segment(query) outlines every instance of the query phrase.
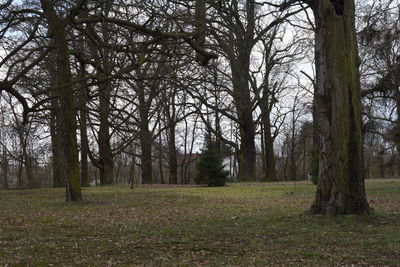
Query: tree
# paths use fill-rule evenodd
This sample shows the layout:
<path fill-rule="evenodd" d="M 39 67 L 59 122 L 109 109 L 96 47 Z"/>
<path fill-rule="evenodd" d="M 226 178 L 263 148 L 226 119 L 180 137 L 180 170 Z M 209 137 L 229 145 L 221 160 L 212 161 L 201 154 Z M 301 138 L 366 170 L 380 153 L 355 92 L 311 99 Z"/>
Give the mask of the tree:
<path fill-rule="evenodd" d="M 61 141 L 64 159 L 65 176 L 66 186 L 66 201 L 77 201 L 82 199 L 80 183 L 80 169 L 78 155 L 78 151 L 76 131 L 76 110 L 74 100 L 74 92 L 71 83 L 72 77 L 69 59 L 68 43 L 66 36 L 66 24 L 63 18 L 58 15 L 55 10 L 54 3 L 49 0 L 41 0 L 43 11 L 47 21 L 51 38 L 51 44 L 55 47 L 56 55 L 56 66 L 58 71 L 57 75 L 58 81 L 58 93 L 60 105 L 61 135 Z"/>
<path fill-rule="evenodd" d="M 399 56 L 400 50 L 400 16 L 398 9 L 400 2 L 397 0 L 373 1 L 371 2 L 359 2 L 358 7 L 360 11 L 357 17 L 358 26 L 361 29 L 358 34 L 359 38 L 361 65 L 361 74 L 363 105 L 364 114 L 368 119 L 368 126 L 372 126 L 381 124 L 380 130 L 386 139 L 391 141 L 396 146 L 397 154 L 397 174 L 400 175 L 400 92 L 398 89 L 400 85 L 400 60 Z M 365 127 L 365 129 L 374 135 L 378 132 L 376 127 Z"/>
<path fill-rule="evenodd" d="M 205 147 L 200 156 L 196 165 L 196 170 L 197 172 L 195 178 L 195 182 L 198 184 L 206 184 L 209 186 L 224 186 L 228 177 L 228 172 L 224 170 L 224 165 L 223 167 L 222 161 L 219 155 L 217 150 L 215 141 L 212 141 L 210 137 L 207 139 Z"/>
<path fill-rule="evenodd" d="M 316 213 L 332 215 L 343 214 L 360 214 L 369 213 L 370 209 L 366 199 L 363 164 L 363 144 L 361 114 L 360 81 L 358 67 L 359 63 L 355 30 L 355 5 L 354 0 L 349 1 L 339 0 L 310 0 L 316 22 L 315 50 L 316 62 L 316 91 L 315 95 L 318 133 L 319 133 L 319 167 L 318 184 L 315 201 L 311 210 Z"/>
<path fill-rule="evenodd" d="M 315 51 L 316 73 L 315 95 L 316 115 L 316 125 L 318 129 L 319 155 L 319 167 L 318 184 L 315 201 L 311 209 L 314 213 L 331 215 L 344 214 L 362 214 L 369 213 L 370 209 L 366 199 L 363 162 L 363 138 L 362 133 L 360 84 L 359 69 L 359 61 L 355 27 L 355 0 L 288 0 L 281 3 L 281 9 L 285 9 L 296 3 L 307 3 L 313 11 L 315 19 Z"/>

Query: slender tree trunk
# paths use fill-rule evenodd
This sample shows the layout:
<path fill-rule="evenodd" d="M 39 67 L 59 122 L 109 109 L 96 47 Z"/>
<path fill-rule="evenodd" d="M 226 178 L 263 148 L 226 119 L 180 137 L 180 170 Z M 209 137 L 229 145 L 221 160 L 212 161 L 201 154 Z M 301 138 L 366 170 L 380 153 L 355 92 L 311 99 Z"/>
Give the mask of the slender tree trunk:
<path fill-rule="evenodd" d="M 66 23 L 56 14 L 53 1 L 47 0 L 41 0 L 41 4 L 47 21 L 49 26 L 49 32 L 52 37 L 53 43 L 55 46 L 57 57 L 56 64 L 58 71 L 58 83 L 60 94 L 60 129 L 62 138 L 61 147 L 63 151 L 64 161 L 64 174 L 66 178 L 66 201 L 76 201 L 82 199 L 80 183 L 79 163 L 76 133 L 76 110 L 74 100 L 74 92 L 70 83 L 72 79 L 71 71 L 69 61 L 69 56 L 68 45 L 66 37 Z"/>
<path fill-rule="evenodd" d="M 264 127 L 264 123 L 261 122 L 260 126 L 260 130 L 261 148 L 261 156 L 262 162 L 261 166 L 262 172 L 262 181 L 267 181 L 267 177 L 266 172 L 267 172 L 266 159 L 266 155 L 265 140 Z"/>
<path fill-rule="evenodd" d="M 111 144 L 111 140 L 109 122 L 111 99 L 112 86 L 111 81 L 105 81 L 99 86 L 100 104 L 100 123 L 98 136 L 99 156 L 99 162 L 101 166 L 100 171 L 100 180 L 102 185 L 108 184 L 112 184 L 114 181 L 114 161 L 112 153 Z M 103 54 L 103 75 L 108 76 L 111 74 L 112 70 L 109 55 L 110 57 L 110 52 L 108 49 L 104 49 Z M 103 35 L 108 37 L 108 31 L 105 27 L 107 26 L 103 24 Z"/>
<path fill-rule="evenodd" d="M 79 120 L 80 128 L 80 137 L 81 141 L 80 148 L 80 154 L 81 158 L 80 167 L 80 178 L 81 186 L 85 187 L 90 185 L 89 180 L 88 154 L 88 147 L 89 149 L 87 130 L 87 89 L 84 83 L 84 88 L 81 88 L 80 95 L 80 116 Z M 82 63 L 81 70 L 81 76 L 84 77 L 85 73 L 85 67 Z"/>
<path fill-rule="evenodd" d="M 32 159 L 28 154 L 25 147 L 24 152 L 24 162 L 25 172 L 27 184 L 27 188 L 32 189 L 37 188 L 37 186 L 34 180 L 33 169 L 32 163 Z"/>
<path fill-rule="evenodd" d="M 57 58 L 56 52 L 53 49 L 50 53 L 46 63 L 47 68 L 50 75 L 50 85 L 51 89 L 50 94 L 51 98 L 50 125 L 50 130 L 52 150 L 52 160 L 53 182 L 53 187 L 65 187 L 66 185 L 64 178 L 63 161 L 63 155 L 61 147 L 60 115 L 60 110 L 58 90 L 52 89 L 57 87 L 58 81 L 57 71 L 54 67 L 54 62 L 56 62 Z"/>
<path fill-rule="evenodd" d="M 150 184 L 154 183 L 153 177 L 152 162 L 152 154 L 153 138 L 152 134 L 149 129 L 149 113 L 151 102 L 151 98 L 146 99 L 146 93 L 144 87 L 137 88 L 139 104 L 139 115 L 140 119 L 139 126 L 139 136 L 141 148 L 141 168 L 142 184 Z M 141 72 L 139 75 L 143 75 Z"/>
<path fill-rule="evenodd" d="M 53 187 L 65 187 L 64 173 L 63 168 L 61 144 L 61 135 L 59 129 L 59 118 L 58 114 L 59 108 L 58 102 L 56 98 L 51 99 L 50 129 L 52 149 L 52 160 L 53 182 Z"/>
<path fill-rule="evenodd" d="M 140 118 L 139 127 L 139 136 L 141 148 L 141 168 L 142 184 L 153 184 L 152 157 L 152 150 L 153 140 L 152 135 L 149 129 L 149 108 L 148 103 L 145 101 L 144 90 L 145 89 L 139 88 L 138 92 L 139 94 L 139 114 Z"/>
<path fill-rule="evenodd" d="M 168 151 L 170 178 L 170 183 L 173 184 L 178 184 L 178 173 L 177 158 L 176 143 L 175 132 L 176 128 L 174 122 L 172 122 L 169 128 L 169 134 Z"/>
<path fill-rule="evenodd" d="M 150 132 L 148 128 L 148 123 L 142 122 L 141 123 L 140 135 L 141 151 L 141 167 L 142 183 L 145 184 L 151 184 L 153 183 L 152 162 L 152 137 Z"/>
<path fill-rule="evenodd" d="M 81 186 L 86 187 L 90 185 L 89 178 L 88 154 L 88 146 L 87 125 L 86 120 L 87 112 L 82 110 L 81 109 L 80 116 L 80 120 L 81 142 L 81 149 L 80 153 L 81 157 L 80 168 L 80 173 L 81 171 L 80 178 Z"/>
<path fill-rule="evenodd" d="M 268 108 L 265 112 L 265 114 L 262 119 L 264 134 L 265 157 L 266 173 L 266 180 L 269 181 L 277 181 L 276 166 L 275 156 L 274 149 L 274 139 L 272 135 L 271 123 L 270 118 L 270 112 Z"/>
<path fill-rule="evenodd" d="M 316 21 L 316 67 L 317 73 L 316 94 L 317 122 L 319 133 L 319 179 L 315 201 L 311 210 L 316 213 L 329 215 L 369 213 L 370 209 L 367 202 L 364 183 L 361 120 L 361 104 L 359 79 L 357 46 L 355 34 L 354 13 L 354 0 L 345 1 L 321 0 L 314 2 L 314 10 Z"/>
<path fill-rule="evenodd" d="M 22 154 L 19 158 L 18 167 L 17 182 L 17 186 L 16 184 L 17 189 L 21 190 L 25 189 L 23 178 L 23 159 Z"/>
<path fill-rule="evenodd" d="M 396 77 L 395 78 L 395 89 L 394 91 L 395 95 L 396 107 L 397 119 L 396 123 L 397 131 L 399 131 L 400 129 L 400 93 L 399 89 L 400 81 L 400 73 L 397 73 Z M 397 153 L 396 162 L 397 176 L 400 176 L 400 141 L 397 137 L 396 144 L 396 149 Z"/>
<path fill-rule="evenodd" d="M 1 164 L 2 170 L 1 176 L 2 174 L 2 184 L 3 190 L 7 190 L 9 189 L 8 178 L 8 174 L 9 166 L 7 154 L 8 154 L 6 149 L 7 148 L 3 147 L 2 156 L 2 160 Z"/>
<path fill-rule="evenodd" d="M 162 135 L 160 132 L 159 137 L 159 143 L 158 156 L 158 160 L 160 176 L 160 182 L 161 184 L 165 184 L 165 181 L 163 167 L 163 157 L 162 140 Z M 161 131 L 161 125 L 160 123 L 160 127 L 159 131 Z"/>
<path fill-rule="evenodd" d="M 107 82 L 100 87 L 100 123 L 98 135 L 99 157 L 99 162 L 101 166 L 99 170 L 100 170 L 100 181 L 102 185 L 111 184 L 114 182 L 114 162 L 112 154 L 111 145 L 111 139 L 109 125 L 109 121 L 111 92 L 111 84 Z"/>
<path fill-rule="evenodd" d="M 134 153 L 136 153 L 137 152 L 133 151 L 133 155 L 132 155 L 130 168 L 129 175 L 129 181 L 130 189 L 133 189 L 134 185 L 134 181 L 135 173 L 136 157 Z"/>
<path fill-rule="evenodd" d="M 293 110 L 293 115 L 292 128 L 290 140 L 290 146 L 289 165 L 289 180 L 297 180 L 297 173 L 296 154 L 296 144 L 295 127 L 294 112 Z"/>

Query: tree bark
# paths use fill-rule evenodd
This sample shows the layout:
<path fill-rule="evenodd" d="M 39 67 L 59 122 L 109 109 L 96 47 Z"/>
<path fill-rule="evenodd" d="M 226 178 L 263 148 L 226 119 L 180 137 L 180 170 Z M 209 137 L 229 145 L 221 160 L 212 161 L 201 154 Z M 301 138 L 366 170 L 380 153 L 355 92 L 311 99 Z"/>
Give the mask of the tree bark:
<path fill-rule="evenodd" d="M 177 159 L 176 136 L 175 138 L 176 130 L 176 105 L 175 100 L 176 92 L 177 88 L 175 86 L 171 89 L 172 91 L 168 97 L 166 93 L 164 102 L 165 101 L 167 105 L 164 108 L 165 112 L 166 122 L 168 125 L 168 156 L 169 178 L 170 184 L 178 184 L 178 166 Z"/>
<path fill-rule="evenodd" d="M 264 139 L 265 153 L 266 175 L 266 180 L 269 181 L 277 181 L 276 166 L 275 156 L 274 151 L 274 139 L 272 136 L 271 124 L 270 117 L 270 112 L 266 112 L 265 117 L 263 117 Z"/>
<path fill-rule="evenodd" d="M 34 179 L 32 162 L 32 158 L 28 153 L 26 147 L 24 149 L 24 162 L 25 172 L 27 184 L 27 188 L 29 189 L 33 189 L 38 187 L 35 182 Z"/>
<path fill-rule="evenodd" d="M 102 185 L 111 184 L 114 182 L 114 162 L 111 147 L 111 141 L 109 122 L 110 107 L 111 91 L 111 85 L 108 81 L 99 87 L 100 93 L 100 123 L 98 135 L 99 157 L 100 169 L 100 181 Z"/>
<path fill-rule="evenodd" d="M 50 93 L 51 99 L 50 106 L 51 104 L 50 117 L 50 130 L 52 150 L 52 160 L 53 182 L 53 187 L 65 187 L 66 185 L 64 178 L 63 163 L 63 155 L 61 147 L 60 115 L 60 111 L 58 90 L 53 89 L 57 87 L 58 81 L 57 70 L 54 66 L 54 62 L 56 62 L 57 57 L 54 50 L 50 52 L 46 62 L 46 66 L 49 73 L 50 79 Z"/>
<path fill-rule="evenodd" d="M 138 88 L 137 93 L 138 91 L 139 105 L 139 114 L 140 118 L 139 127 L 139 136 L 141 148 L 141 175 L 143 184 L 153 184 L 152 158 L 152 152 L 153 138 L 151 133 L 149 129 L 149 116 L 150 102 L 146 101 L 145 93 L 144 88 Z"/>
<path fill-rule="evenodd" d="M 3 148 L 2 155 L 2 159 L 1 163 L 2 173 L 1 172 L 2 178 L 2 186 L 3 190 L 7 190 L 9 189 L 8 178 L 9 162 L 8 164 L 7 150 L 4 146 Z"/>
<path fill-rule="evenodd" d="M 136 161 L 136 157 L 135 152 L 136 154 L 136 149 L 134 149 L 133 152 L 131 159 L 131 162 L 129 172 L 129 181 L 130 189 L 133 189 L 134 187 L 135 170 Z"/>
<path fill-rule="evenodd" d="M 354 0 L 344 1 L 320 0 L 315 2 L 313 7 L 316 21 L 316 67 L 317 73 L 316 94 L 317 123 L 319 134 L 319 178 L 316 196 L 312 209 L 314 213 L 331 215 L 344 214 L 358 214 L 369 213 L 370 209 L 366 199 L 363 168 L 361 117 L 361 104 L 357 48 L 354 19 L 355 19 Z"/>
<path fill-rule="evenodd" d="M 63 150 L 64 162 L 64 175 L 66 178 L 66 201 L 76 201 L 82 199 L 80 183 L 79 163 L 76 133 L 76 110 L 74 100 L 74 92 L 72 87 L 70 84 L 72 77 L 69 60 L 69 56 L 68 45 L 66 37 L 66 23 L 56 14 L 53 1 L 49 0 L 41 0 L 41 4 L 48 24 L 50 36 L 52 37 L 52 42 L 55 47 L 56 54 L 57 56 L 56 63 L 60 100 L 60 118 L 61 144 L 61 149 Z"/>
<path fill-rule="evenodd" d="M 59 128 L 59 113 L 58 115 L 59 107 L 57 98 L 52 98 L 51 102 L 50 123 L 51 144 L 52 146 L 52 159 L 53 181 L 53 187 L 65 187 L 65 184 L 63 168 L 61 144 L 61 136 Z M 52 97 L 56 97 L 53 94 Z"/>
<path fill-rule="evenodd" d="M 100 121 L 98 141 L 99 149 L 99 162 L 101 166 L 100 171 L 100 180 L 102 185 L 114 183 L 114 161 L 112 153 L 109 121 L 111 101 L 112 85 L 111 80 L 106 80 L 100 84 L 99 88 L 100 102 Z M 109 48 L 103 48 L 101 53 L 102 67 L 102 74 L 106 77 L 110 76 L 112 72 L 111 53 Z M 102 34 L 104 42 L 108 42 L 110 35 L 107 23 L 103 22 L 102 25 Z M 113 0 L 105 0 L 105 16 L 108 17 L 112 4 Z"/>
<path fill-rule="evenodd" d="M 255 136 L 255 127 L 253 117 L 253 107 L 250 94 L 249 82 L 250 80 L 250 62 L 251 52 L 253 47 L 255 27 L 255 1 L 246 1 L 246 7 L 247 23 L 245 31 L 239 30 L 241 27 L 235 27 L 235 35 L 231 34 L 229 42 L 229 60 L 232 73 L 233 95 L 239 124 L 241 144 L 238 157 L 239 167 L 238 179 L 242 181 L 256 180 L 256 159 Z M 235 11 L 238 12 L 238 2 L 234 1 Z"/>
<path fill-rule="evenodd" d="M 141 169 L 142 183 L 145 184 L 152 184 L 153 182 L 152 161 L 152 137 L 148 127 L 148 122 L 147 124 L 145 120 L 140 123 L 140 131 L 141 155 Z"/>
<path fill-rule="evenodd" d="M 80 181 L 82 187 L 86 187 L 90 185 L 89 180 L 88 156 L 88 150 L 89 148 L 87 130 L 87 100 L 88 102 L 87 95 L 87 87 L 85 83 L 82 83 L 83 87 L 81 88 L 79 97 L 80 103 L 80 115 L 79 119 L 80 133 L 80 137 L 81 141 L 80 146 L 80 155 L 81 159 L 80 164 Z M 86 74 L 85 70 L 85 66 L 82 62 L 80 67 L 81 77 L 84 78 Z"/>
<path fill-rule="evenodd" d="M 240 137 L 240 148 L 238 158 L 239 167 L 238 180 L 243 181 L 248 181 L 256 179 L 256 160 L 255 137 L 255 127 L 252 114 L 252 106 L 250 96 L 250 91 L 248 83 L 249 81 L 249 65 L 250 55 L 246 55 L 242 60 L 237 60 L 235 63 L 231 62 L 231 65 L 233 81 L 234 100 L 239 123 Z"/>
<path fill-rule="evenodd" d="M 175 134 L 176 126 L 174 121 L 171 121 L 170 127 L 169 128 L 168 149 L 169 173 L 170 171 L 170 183 L 173 184 L 178 184 L 178 171 L 177 156 L 176 141 Z M 174 119 L 174 118 L 175 117 L 171 118 Z"/>

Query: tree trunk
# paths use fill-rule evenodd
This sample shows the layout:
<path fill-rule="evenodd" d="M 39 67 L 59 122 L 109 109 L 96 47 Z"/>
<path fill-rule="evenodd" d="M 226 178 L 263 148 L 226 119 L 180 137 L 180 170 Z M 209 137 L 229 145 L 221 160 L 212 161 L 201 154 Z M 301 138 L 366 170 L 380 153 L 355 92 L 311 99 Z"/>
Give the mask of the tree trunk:
<path fill-rule="evenodd" d="M 233 73 L 232 77 L 237 77 L 233 79 L 233 87 L 235 98 L 235 105 L 236 107 L 240 130 L 240 140 L 241 140 L 238 160 L 239 166 L 238 180 L 243 181 L 248 181 L 255 180 L 256 176 L 256 160 L 255 137 L 255 131 L 252 113 L 252 107 L 250 97 L 250 92 L 248 83 L 248 79 L 240 76 L 248 76 L 248 69 L 245 67 L 241 74 L 237 69 L 239 62 L 237 62 L 236 66 L 232 66 Z"/>
<path fill-rule="evenodd" d="M 58 71 L 58 81 L 60 100 L 60 115 L 61 147 L 63 151 L 64 161 L 64 175 L 66 178 L 66 201 L 76 201 L 82 199 L 80 183 L 79 163 L 76 133 L 76 110 L 74 100 L 74 92 L 72 87 L 70 84 L 72 77 L 69 61 L 69 56 L 68 45 L 66 37 L 66 26 L 64 21 L 56 14 L 53 1 L 47 0 L 41 0 L 41 4 L 49 27 L 49 32 L 56 50 L 57 58 L 55 63 Z"/>
<path fill-rule="evenodd" d="M 51 101 L 50 124 L 51 143 L 52 147 L 52 159 L 53 181 L 53 187 L 65 187 L 64 173 L 63 168 L 61 144 L 61 136 L 59 128 L 59 107 L 57 99 L 53 98 Z"/>
<path fill-rule="evenodd" d="M 101 166 L 100 171 L 100 180 L 102 185 L 114 183 L 114 161 L 111 146 L 111 140 L 109 122 L 111 99 L 112 87 L 111 80 L 106 80 L 99 85 L 100 107 L 100 121 L 98 142 L 99 148 L 99 162 Z M 110 49 L 104 47 L 101 54 L 102 66 L 102 74 L 106 77 L 110 76 L 112 72 L 112 65 L 110 57 L 111 55 Z M 104 42 L 107 42 L 110 37 L 109 31 L 107 23 L 102 23 L 102 33 Z M 107 0 L 105 4 L 105 16 L 107 16 L 111 8 L 112 1 Z"/>
<path fill-rule="evenodd" d="M 101 185 L 112 184 L 114 181 L 114 164 L 111 147 L 111 143 L 110 141 L 111 137 L 109 131 L 109 122 L 108 120 L 110 112 L 111 86 L 110 82 L 106 82 L 99 87 L 100 93 L 100 123 L 98 135 L 99 157 L 100 169 L 100 179 Z"/>
<path fill-rule="evenodd" d="M 27 187 L 28 189 L 32 189 L 37 188 L 37 186 L 34 180 L 33 169 L 32 163 L 32 159 L 28 154 L 26 150 L 26 148 L 24 148 L 24 163 L 26 179 L 27 183 Z"/>
<path fill-rule="evenodd" d="M 148 128 L 148 124 L 146 123 L 141 122 L 140 136 L 141 150 L 141 169 L 142 183 L 145 184 L 152 184 L 153 182 L 152 165 L 152 137 L 150 132 Z"/>
<path fill-rule="evenodd" d="M 400 93 L 399 89 L 400 81 L 400 73 L 397 73 L 397 74 L 394 80 L 395 82 L 395 88 L 394 92 L 395 96 L 396 106 L 397 119 L 396 124 L 397 131 L 400 131 Z M 400 176 L 400 138 L 396 138 L 396 147 L 397 153 L 396 162 L 397 176 Z"/>
<path fill-rule="evenodd" d="M 2 184 L 3 190 L 7 190 L 9 189 L 8 178 L 9 162 L 8 164 L 7 150 L 4 146 L 3 149 L 1 166 L 2 170 L 1 176 L 2 174 Z"/>
<path fill-rule="evenodd" d="M 151 184 L 155 181 L 153 180 L 152 159 L 152 153 L 153 137 L 149 129 L 149 113 L 151 102 L 151 98 L 146 99 L 146 94 L 145 89 L 143 84 L 140 85 L 143 86 L 137 89 L 139 104 L 139 115 L 140 119 L 139 126 L 139 136 L 141 148 L 141 168 L 142 184 Z M 141 72 L 139 75 L 143 75 Z"/>
<path fill-rule="evenodd" d="M 276 172 L 276 164 L 274 150 L 274 139 L 272 136 L 271 125 L 270 121 L 269 112 L 264 123 L 264 137 L 266 161 L 266 175 L 267 181 L 276 181 L 278 180 Z"/>
<path fill-rule="evenodd" d="M 317 73 L 316 94 L 317 123 L 319 134 L 319 178 L 316 196 L 312 209 L 315 213 L 331 215 L 344 214 L 356 214 L 369 213 L 370 210 L 366 198 L 363 167 L 361 120 L 361 105 L 357 48 L 354 20 L 354 1 L 346 1 L 320 0 L 314 2 L 314 10 L 316 21 L 316 67 Z"/>
<path fill-rule="evenodd" d="M 251 52 L 254 45 L 255 25 L 256 18 L 255 13 L 255 1 L 248 0 L 245 4 L 246 16 L 246 25 L 239 22 L 232 16 L 227 16 L 227 26 L 230 33 L 228 38 L 219 38 L 219 45 L 224 49 L 229 61 L 231 71 L 233 90 L 233 96 L 240 132 L 240 147 L 238 155 L 239 171 L 238 176 L 238 180 L 245 181 L 256 180 L 256 158 L 255 135 L 255 127 L 253 117 L 253 105 L 251 99 L 249 84 L 250 78 L 250 64 Z M 231 3 L 232 12 L 239 14 L 240 1 L 236 0 Z"/>
<path fill-rule="evenodd" d="M 79 120 L 80 128 L 80 137 L 81 141 L 80 148 L 80 154 L 81 158 L 80 167 L 80 178 L 81 186 L 85 187 L 90 185 L 89 180 L 88 156 L 88 147 L 89 149 L 87 130 L 87 88 L 85 84 L 83 84 L 84 88 L 81 88 L 80 95 L 80 116 Z M 81 63 L 81 76 L 84 77 L 85 75 L 85 66 Z"/>
<path fill-rule="evenodd" d="M 63 163 L 63 155 L 61 147 L 60 115 L 60 110 L 58 90 L 52 89 L 57 87 L 58 83 L 57 69 L 53 67 L 57 59 L 57 56 L 54 50 L 50 52 L 50 53 L 47 59 L 46 64 L 47 69 L 50 75 L 50 93 L 51 99 L 50 106 L 51 104 L 50 117 L 50 130 L 52 150 L 52 160 L 53 182 L 53 187 L 65 187 L 66 185 L 64 178 Z"/>
<path fill-rule="evenodd" d="M 133 154 L 131 158 L 131 163 L 129 173 L 129 181 L 130 189 L 133 189 L 134 187 L 135 170 L 136 161 L 136 157 L 134 153 L 136 153 L 135 150 L 137 149 L 134 149 Z"/>
<path fill-rule="evenodd" d="M 169 128 L 168 157 L 169 162 L 170 180 L 170 184 L 178 184 L 178 173 L 177 156 L 176 143 L 175 132 L 176 128 L 175 126 L 175 122 L 171 122 L 171 124 Z"/>
<path fill-rule="evenodd" d="M 17 182 L 17 186 L 16 184 L 17 189 L 21 190 L 25 189 L 23 178 L 23 159 L 22 154 L 19 158 L 18 167 Z"/>

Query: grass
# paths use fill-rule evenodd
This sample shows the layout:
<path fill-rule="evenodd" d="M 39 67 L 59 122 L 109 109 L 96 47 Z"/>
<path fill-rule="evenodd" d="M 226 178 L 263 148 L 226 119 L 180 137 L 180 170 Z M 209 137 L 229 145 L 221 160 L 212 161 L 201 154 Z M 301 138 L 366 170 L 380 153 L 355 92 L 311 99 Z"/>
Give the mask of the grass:
<path fill-rule="evenodd" d="M 232 184 L 224 188 L 143 186 L 132 190 L 124 186 L 89 188 L 82 189 L 85 200 L 80 203 L 65 203 L 63 189 L 54 189 L 19 191 L 0 191 L 0 265 L 43 266 L 126 266 L 130 265 L 159 266 L 194 266 L 198 265 L 217 266 L 363 266 L 398 266 L 400 262 L 400 180 L 367 180 L 368 199 L 377 213 L 372 216 L 351 216 L 327 217 L 310 215 L 306 213 L 312 202 L 316 187 L 308 183 Z"/>

